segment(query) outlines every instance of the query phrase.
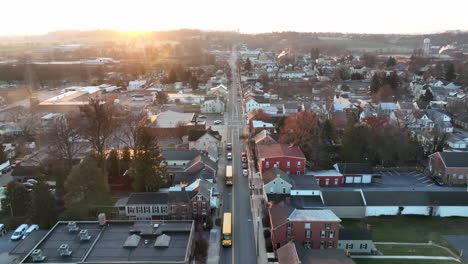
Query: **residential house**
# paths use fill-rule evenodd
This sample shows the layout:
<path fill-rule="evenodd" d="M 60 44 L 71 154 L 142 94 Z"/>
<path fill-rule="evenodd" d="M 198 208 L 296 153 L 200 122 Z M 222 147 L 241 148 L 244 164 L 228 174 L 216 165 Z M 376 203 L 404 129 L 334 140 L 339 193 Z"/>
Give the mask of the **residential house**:
<path fill-rule="evenodd" d="M 372 238 L 372 234 L 369 230 L 365 229 L 353 229 L 341 228 L 339 234 L 340 234 L 338 244 L 338 249 L 342 249 L 351 252 L 349 253 L 367 254 L 371 253 L 374 246 Z"/>
<path fill-rule="evenodd" d="M 188 136 L 189 149 L 194 149 L 204 151 L 208 151 L 209 148 L 214 148 L 216 149 L 220 147 L 222 137 L 221 136 L 218 131 L 216 131 L 212 130 L 210 126 L 208 129 L 204 130 L 193 130 L 189 131 Z M 216 159 L 217 161 L 217 156 Z"/>
<path fill-rule="evenodd" d="M 193 104 L 193 103 L 198 104 L 205 100 L 205 96 L 203 95 L 192 94 L 178 93 L 169 93 L 168 96 L 168 102 L 172 103 L 177 102 Z"/>
<path fill-rule="evenodd" d="M 430 109 L 426 110 L 427 117 L 434 122 L 434 130 L 440 133 L 452 133 L 453 131 L 453 127 L 451 124 L 451 117 L 446 114 L 437 110 L 433 109 Z"/>
<path fill-rule="evenodd" d="M 317 263 L 322 264 L 355 264 L 352 258 L 351 258 L 346 255 L 344 250 L 338 249 L 330 249 L 326 250 L 314 249 L 310 249 L 309 244 L 302 244 L 295 242 L 289 242 L 280 248 L 276 251 L 278 258 L 278 264 L 313 264 Z"/>
<path fill-rule="evenodd" d="M 246 98 L 245 102 L 245 106 L 246 112 L 247 114 L 251 113 L 254 109 L 260 109 L 264 110 L 266 108 L 270 106 L 270 104 L 268 101 L 261 97 L 255 97 L 249 96 L 251 97 Z"/>
<path fill-rule="evenodd" d="M 225 98 L 228 96 L 228 92 L 227 87 L 221 84 L 217 86 L 209 89 L 207 93 L 208 93 L 209 96 L 211 96 Z"/>
<path fill-rule="evenodd" d="M 268 210 L 270 218 L 271 236 L 274 251 L 291 241 L 307 245 L 308 248 L 321 249 L 337 249 L 339 233 L 341 220 L 330 210 L 305 210 L 292 208 L 287 201 L 274 204 Z"/>
<path fill-rule="evenodd" d="M 254 139 L 255 145 L 263 144 L 266 145 L 272 144 L 276 144 L 278 143 L 276 135 L 271 134 L 268 130 L 264 129 L 263 129 L 255 135 Z"/>
<path fill-rule="evenodd" d="M 305 174 L 305 164 L 306 160 L 304 155 L 298 146 L 291 146 L 287 144 L 273 144 L 269 145 L 256 145 L 257 153 L 258 166 L 261 174 L 272 168 L 276 167 L 284 171 L 289 174 Z"/>
<path fill-rule="evenodd" d="M 467 147 L 468 138 L 463 138 L 462 136 L 454 134 L 452 134 L 448 137 L 447 142 L 448 145 L 451 149 L 456 150 L 465 150 Z"/>
<path fill-rule="evenodd" d="M 200 106 L 201 113 L 221 113 L 225 111 L 225 103 L 218 97 L 210 99 L 207 99 L 201 103 L 201 108 Z"/>
<path fill-rule="evenodd" d="M 171 137 L 175 136 L 180 137 L 187 135 L 190 130 L 203 130 L 206 126 L 206 122 L 197 120 L 194 113 L 183 113 L 171 111 L 170 110 L 162 112 L 157 115 L 152 115 L 147 117 L 147 127 L 154 133 L 160 137 Z"/>
<path fill-rule="evenodd" d="M 137 80 L 133 81 L 130 81 L 128 85 L 127 90 L 130 91 L 138 90 L 142 89 L 142 87 L 146 84 L 146 80 Z"/>
<path fill-rule="evenodd" d="M 297 113 L 299 109 L 297 102 L 288 102 L 283 104 L 283 115 L 288 115 L 292 113 Z"/>
<path fill-rule="evenodd" d="M 275 131 L 276 127 L 271 123 L 264 122 L 260 120 L 252 120 L 252 133 L 255 134 L 256 134 L 263 130 L 266 130 L 271 133 Z"/>
<path fill-rule="evenodd" d="M 373 171 L 372 167 L 368 164 L 362 163 L 338 163 L 334 165 L 335 170 L 344 175 L 344 184 L 357 183 L 372 183 L 373 177 Z"/>
<path fill-rule="evenodd" d="M 439 177 L 446 183 L 451 185 L 454 184 L 468 184 L 468 152 L 436 152 L 436 153 L 429 155 L 429 170 L 432 175 Z"/>
<path fill-rule="evenodd" d="M 265 193 L 284 194 L 288 194 L 290 193 L 292 188 L 291 179 L 290 179 L 288 174 L 278 168 L 273 168 L 269 170 L 262 174 L 262 178 L 264 183 L 264 185 L 263 185 Z"/>

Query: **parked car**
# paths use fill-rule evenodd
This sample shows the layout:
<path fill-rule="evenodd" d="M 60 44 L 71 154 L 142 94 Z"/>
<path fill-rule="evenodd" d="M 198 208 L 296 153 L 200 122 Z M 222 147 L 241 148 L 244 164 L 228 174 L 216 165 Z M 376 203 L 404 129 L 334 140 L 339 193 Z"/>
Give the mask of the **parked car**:
<path fill-rule="evenodd" d="M 36 230 L 39 230 L 39 226 L 35 224 L 32 225 L 27 229 L 22 238 L 23 239 L 24 239 L 31 233 Z"/>
<path fill-rule="evenodd" d="M 243 169 L 243 176 L 248 176 L 248 170 L 247 169 Z"/>
<path fill-rule="evenodd" d="M 242 152 L 241 157 L 246 157 L 247 159 L 247 153 L 246 152 Z"/>
<path fill-rule="evenodd" d="M 4 236 L 7 232 L 4 224 L 0 224 L 0 236 Z"/>
<path fill-rule="evenodd" d="M 227 150 L 232 150 L 232 143 L 227 143 L 226 146 Z"/>
<path fill-rule="evenodd" d="M 199 115 L 198 117 L 203 119 L 207 117 L 204 115 Z"/>
<path fill-rule="evenodd" d="M 232 160 L 232 154 L 233 153 L 229 152 L 227 154 L 227 160 Z"/>
<path fill-rule="evenodd" d="M 440 186 L 444 186 L 445 184 L 440 178 L 434 177 L 432 179 L 436 185 Z"/>
<path fill-rule="evenodd" d="M 216 120 L 212 123 L 216 124 L 220 124 L 223 122 L 220 120 Z"/>
<path fill-rule="evenodd" d="M 247 162 L 247 158 L 246 157 L 242 157 L 242 162 L 245 163 Z"/>
<path fill-rule="evenodd" d="M 248 169 L 248 164 L 246 163 L 242 163 L 242 168 L 244 169 Z"/>
<path fill-rule="evenodd" d="M 11 237 L 11 240 L 17 240 L 21 239 L 24 234 L 29 227 L 30 226 L 26 224 L 22 224 L 15 230 Z"/>

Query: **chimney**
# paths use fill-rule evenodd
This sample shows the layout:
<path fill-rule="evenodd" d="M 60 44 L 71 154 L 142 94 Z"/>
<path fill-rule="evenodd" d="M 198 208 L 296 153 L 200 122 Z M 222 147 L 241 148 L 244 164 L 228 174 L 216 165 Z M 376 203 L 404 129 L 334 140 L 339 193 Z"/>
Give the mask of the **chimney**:
<path fill-rule="evenodd" d="M 288 204 L 289 206 L 290 202 L 291 204 L 290 197 L 286 197 L 285 201 L 287 205 Z"/>

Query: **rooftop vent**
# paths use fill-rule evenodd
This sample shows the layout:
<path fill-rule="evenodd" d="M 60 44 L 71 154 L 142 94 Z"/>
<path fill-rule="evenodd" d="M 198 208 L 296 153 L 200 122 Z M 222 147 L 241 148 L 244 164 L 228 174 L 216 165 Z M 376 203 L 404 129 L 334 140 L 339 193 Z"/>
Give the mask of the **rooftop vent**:
<path fill-rule="evenodd" d="M 35 262 L 41 262 L 45 260 L 47 258 L 42 254 L 42 250 L 40 249 L 35 249 L 31 254 L 32 261 Z"/>
<path fill-rule="evenodd" d="M 80 230 L 80 231 L 78 235 L 80 240 L 83 241 L 87 241 L 91 239 L 91 235 L 88 234 L 88 230 L 87 229 L 84 229 Z"/>
<path fill-rule="evenodd" d="M 124 243 L 123 247 L 126 248 L 136 248 L 138 245 L 141 238 L 141 237 L 135 234 L 129 236 Z"/>
<path fill-rule="evenodd" d="M 170 242 L 171 238 L 170 236 L 163 234 L 157 238 L 155 242 L 154 247 L 169 247 Z"/>
<path fill-rule="evenodd" d="M 61 244 L 58 250 L 60 252 L 60 256 L 65 257 L 67 257 L 72 255 L 72 251 L 69 249 L 69 245 L 67 244 Z"/>
<path fill-rule="evenodd" d="M 76 222 L 68 222 L 67 227 L 68 227 L 68 231 L 71 232 L 76 232 L 80 230 L 78 226 L 77 227 Z"/>

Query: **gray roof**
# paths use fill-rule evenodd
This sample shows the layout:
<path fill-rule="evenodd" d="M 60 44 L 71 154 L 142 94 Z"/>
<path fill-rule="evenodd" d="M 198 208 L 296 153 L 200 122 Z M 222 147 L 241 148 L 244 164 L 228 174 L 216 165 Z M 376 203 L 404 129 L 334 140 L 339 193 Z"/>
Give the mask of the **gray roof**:
<path fill-rule="evenodd" d="M 133 234 L 134 235 L 130 235 L 125 241 L 123 245 L 124 248 L 130 248 L 128 247 L 135 248 L 138 246 L 138 245 L 141 238 L 139 235 Z"/>
<path fill-rule="evenodd" d="M 138 192 L 134 193 L 131 193 L 126 204 L 126 205 L 141 204 L 167 204 L 168 202 L 169 197 L 169 193 L 157 192 Z"/>
<path fill-rule="evenodd" d="M 198 156 L 200 153 L 200 151 L 196 150 L 166 150 L 162 151 L 162 156 L 163 156 L 165 160 L 191 160 Z"/>
<path fill-rule="evenodd" d="M 171 237 L 167 235 L 163 234 L 158 237 L 157 238 L 154 244 L 155 247 L 168 247 L 170 243 L 171 239 Z"/>
<path fill-rule="evenodd" d="M 345 229 L 340 229 L 339 234 L 339 240 L 372 240 L 372 234 L 369 230 L 365 229 L 351 229 L 343 228 Z"/>
<path fill-rule="evenodd" d="M 310 175 L 289 175 L 290 182 L 292 183 L 294 191 L 295 190 L 319 190 L 320 188 L 318 184 L 317 183 L 316 178 Z"/>
<path fill-rule="evenodd" d="M 362 198 L 361 193 L 358 191 L 322 191 L 322 196 L 324 201 L 324 205 L 327 206 L 364 206 L 364 202 Z"/>
<path fill-rule="evenodd" d="M 468 167 L 468 152 L 442 152 L 440 154 L 447 168 L 448 167 L 464 167 L 464 168 Z"/>
<path fill-rule="evenodd" d="M 436 191 L 432 192 L 416 191 L 369 191 L 364 193 L 365 198 L 368 206 L 432 206 L 436 205 L 445 206 L 468 206 L 468 192 L 442 192 Z"/>
<path fill-rule="evenodd" d="M 363 163 L 338 163 L 337 165 L 340 173 L 345 174 L 372 174 L 373 172 L 372 168 L 369 164 Z"/>
<path fill-rule="evenodd" d="M 341 220 L 330 210 L 308 210 L 296 209 L 289 215 L 288 220 L 291 221 L 319 221 L 317 222 L 326 221 L 336 221 L 341 222 Z"/>

